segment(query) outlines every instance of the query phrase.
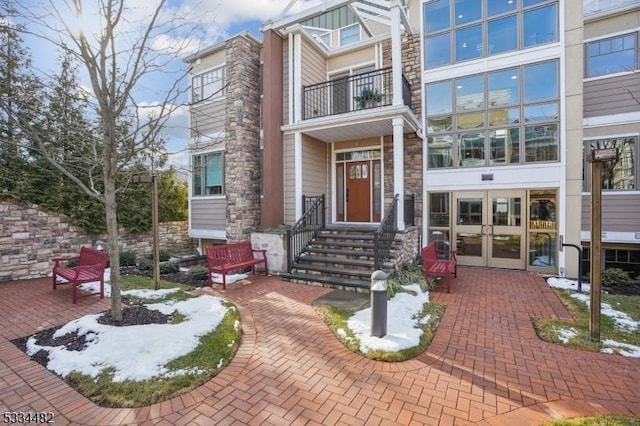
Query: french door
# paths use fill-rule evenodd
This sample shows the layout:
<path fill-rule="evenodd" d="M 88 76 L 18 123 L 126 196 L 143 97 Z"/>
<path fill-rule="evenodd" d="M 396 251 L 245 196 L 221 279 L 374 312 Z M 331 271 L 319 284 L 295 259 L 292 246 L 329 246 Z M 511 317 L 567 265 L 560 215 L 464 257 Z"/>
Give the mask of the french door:
<path fill-rule="evenodd" d="M 499 190 L 494 191 L 462 192 L 453 193 L 453 236 L 457 246 L 459 263 L 463 265 L 520 269 L 525 269 L 526 255 L 525 245 L 526 241 L 526 192 L 522 190 Z"/>

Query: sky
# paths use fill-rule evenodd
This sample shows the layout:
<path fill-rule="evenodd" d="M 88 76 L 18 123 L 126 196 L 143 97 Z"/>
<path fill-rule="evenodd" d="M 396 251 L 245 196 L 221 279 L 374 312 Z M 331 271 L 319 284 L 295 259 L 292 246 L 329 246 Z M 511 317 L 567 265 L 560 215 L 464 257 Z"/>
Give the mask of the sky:
<path fill-rule="evenodd" d="M 83 351 L 68 351 L 61 347 L 38 346 L 32 336 L 27 343 L 27 354 L 32 355 L 41 350 L 49 351 L 49 363 L 47 368 L 64 377 L 74 370 L 95 378 L 102 369 L 111 367 L 115 369 L 114 381 L 134 380 L 140 381 L 152 378 L 185 373 L 167 371 L 165 364 L 192 351 L 197 347 L 199 337 L 215 329 L 229 308 L 224 306 L 221 298 L 208 295 L 203 295 L 181 302 L 149 303 L 148 307 L 169 315 L 176 310 L 184 315 L 185 320 L 178 324 L 159 324 L 123 327 L 101 325 L 96 321 L 102 314 L 88 315 L 69 322 L 57 331 L 54 337 L 74 332 L 86 336 L 87 346 Z M 373 350 L 396 352 L 419 345 L 422 332 L 417 323 L 429 318 L 417 319 L 416 315 L 429 300 L 429 292 L 422 292 L 417 283 L 405 287 L 412 293 L 398 293 L 387 303 L 387 334 L 381 338 L 371 336 L 371 309 L 367 308 L 357 311 L 347 322 L 347 326 L 360 342 L 360 350 L 364 353 Z M 633 333 L 640 327 L 640 323 L 603 302 L 600 314 L 613 318 L 618 328 Z M 603 353 L 613 353 L 614 349 L 624 356 L 640 358 L 640 347 L 605 339 Z M 155 300 L 178 289 L 125 291 L 121 293 Z M 548 284 L 553 287 L 577 290 L 577 281 L 553 277 L 548 279 Z M 588 304 L 589 284 L 583 284 L 581 293 L 575 292 L 571 296 Z M 557 331 L 565 342 L 578 333 L 569 326 Z M 247 278 L 245 273 L 228 276 L 227 281 L 229 285 Z M 80 287 L 94 292 L 97 288 L 97 283 L 89 283 Z M 347 330 L 337 330 L 343 339 L 347 334 Z M 110 288 L 106 283 L 105 296 L 110 296 Z M 110 272 L 107 268 L 104 281 L 109 281 Z M 218 360 L 220 366 L 226 360 Z"/>
<path fill-rule="evenodd" d="M 154 40 L 154 46 L 167 51 L 175 50 L 177 46 L 185 46 L 177 55 L 182 58 L 246 30 L 261 38 L 260 26 L 268 20 L 277 18 L 285 9 L 291 0 L 256 0 L 248 1 L 226 0 L 168 0 L 161 16 L 162 29 Z M 181 59 L 175 59 L 163 65 L 164 70 L 141 81 L 135 96 L 138 103 L 152 108 L 162 99 L 162 95 L 173 81 L 185 72 L 187 67 Z M 164 132 L 168 141 L 167 148 L 172 155 L 170 161 L 182 169 L 188 166 L 188 158 L 185 151 L 188 144 L 188 109 L 186 105 L 176 110 L 168 122 Z M 50 43 L 37 37 L 45 32 L 38 28 L 36 35 L 26 35 L 24 39 L 32 55 L 33 67 L 39 72 L 48 76 L 57 74 L 58 53 L 52 48 Z M 130 43 L 134 42 L 142 26 L 147 20 L 159 0 L 124 0 L 127 8 L 126 19 L 123 30 Z M 95 10 L 90 9 L 97 3 L 93 0 L 84 0 L 84 15 L 79 21 L 65 9 L 61 0 L 52 0 L 60 9 L 67 23 L 88 33 L 95 32 L 100 27 Z M 48 0 L 28 0 L 24 3 L 29 13 L 48 12 L 52 10 Z M 298 0 L 291 9 L 289 13 L 297 13 L 318 4 L 322 0 Z M 188 78 L 182 77 L 183 94 L 178 101 L 187 103 L 186 88 L 189 83 Z M 81 76 L 82 86 L 91 87 L 87 78 Z M 27 2 L 36 6 L 28 7 Z"/>

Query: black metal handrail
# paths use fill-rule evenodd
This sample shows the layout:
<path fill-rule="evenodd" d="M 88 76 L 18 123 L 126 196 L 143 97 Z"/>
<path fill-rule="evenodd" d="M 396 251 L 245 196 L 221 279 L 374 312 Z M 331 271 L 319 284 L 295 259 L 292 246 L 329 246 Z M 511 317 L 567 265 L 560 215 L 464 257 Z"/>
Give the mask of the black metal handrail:
<path fill-rule="evenodd" d="M 389 254 L 398 229 L 397 226 L 397 206 L 399 198 L 399 194 L 395 194 L 392 202 L 386 211 L 382 221 L 378 229 L 374 231 L 374 266 L 376 270 L 381 268 L 385 259 Z"/>
<path fill-rule="evenodd" d="M 325 227 L 326 223 L 325 212 L 325 194 L 317 196 L 303 196 L 303 214 L 293 227 L 287 231 L 288 247 L 287 271 L 291 273 L 294 263 L 299 259 L 305 248 L 311 240 L 315 239 L 320 230 Z"/>
<path fill-rule="evenodd" d="M 303 120 L 345 113 L 390 105 L 393 101 L 393 81 L 392 68 L 389 67 L 311 85 L 303 86 Z M 403 75 L 403 100 L 405 105 L 411 106 L 411 89 L 408 81 Z"/>

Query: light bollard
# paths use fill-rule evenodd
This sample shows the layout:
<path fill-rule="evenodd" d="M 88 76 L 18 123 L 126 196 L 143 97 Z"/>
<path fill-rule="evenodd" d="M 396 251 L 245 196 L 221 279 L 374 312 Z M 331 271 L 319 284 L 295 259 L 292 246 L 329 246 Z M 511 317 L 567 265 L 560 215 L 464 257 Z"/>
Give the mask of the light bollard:
<path fill-rule="evenodd" d="M 371 286 L 370 290 L 371 294 L 371 336 L 380 337 L 384 337 L 387 333 L 387 274 L 380 270 L 375 270 L 371 276 Z"/>

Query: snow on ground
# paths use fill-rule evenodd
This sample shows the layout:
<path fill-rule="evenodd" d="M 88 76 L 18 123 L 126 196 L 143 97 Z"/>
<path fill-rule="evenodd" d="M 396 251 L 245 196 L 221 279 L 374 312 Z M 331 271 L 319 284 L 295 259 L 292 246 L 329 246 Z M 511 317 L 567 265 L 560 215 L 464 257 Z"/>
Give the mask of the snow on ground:
<path fill-rule="evenodd" d="M 31 356 L 43 349 L 49 353 L 49 361 L 47 368 L 64 377 L 74 370 L 95 378 L 104 368 L 115 368 L 113 381 L 118 382 L 128 380 L 141 381 L 160 376 L 168 377 L 188 373 L 184 371 L 169 371 L 164 366 L 171 360 L 190 353 L 198 346 L 200 337 L 212 331 L 219 325 L 229 308 L 223 305 L 223 299 L 206 295 L 179 302 L 158 303 L 147 305 L 148 309 L 157 310 L 165 314 L 170 314 L 177 311 L 184 315 L 184 321 L 177 324 L 151 324 L 122 327 L 98 324 L 97 320 L 102 314 L 88 315 L 72 321 L 60 328 L 53 336 L 56 337 L 75 332 L 86 337 L 87 347 L 81 351 L 71 351 L 62 346 L 37 346 L 34 336 L 27 341 L 27 354 Z"/>
<path fill-rule="evenodd" d="M 415 295 L 408 293 L 399 293 L 387 303 L 387 334 L 381 338 L 371 336 L 371 307 L 356 312 L 347 322 L 349 328 L 360 341 L 360 349 L 364 354 L 371 350 L 377 350 L 389 352 L 395 352 L 419 345 L 423 331 L 416 326 L 419 320 L 414 317 L 421 312 L 424 304 L 429 302 L 429 292 L 423 292 L 418 284 L 405 286 L 406 289 L 416 293 Z M 342 336 L 346 336 L 345 330 L 338 330 Z"/>
<path fill-rule="evenodd" d="M 243 280 L 250 276 L 247 274 L 227 274 L 226 279 L 227 285 Z M 111 287 L 108 283 L 110 280 L 110 267 L 105 269 L 104 279 L 105 283 L 104 288 L 105 297 L 110 297 L 111 293 Z M 82 284 L 77 288 L 90 292 L 99 292 L 99 282 L 88 283 Z M 140 290 L 121 291 L 121 295 L 130 295 L 149 299 L 150 298 L 163 298 L 166 293 L 162 295 L 156 294 L 154 297 L 139 295 Z M 222 283 L 222 274 L 213 273 L 212 276 L 215 283 Z M 175 291 L 179 289 L 168 289 Z"/>
<path fill-rule="evenodd" d="M 632 333 L 637 331 L 640 327 L 640 321 L 636 321 L 627 314 L 623 312 L 613 309 L 611 305 L 601 302 L 601 315 L 607 316 L 612 318 L 618 328 L 626 332 Z M 613 353 L 615 351 L 622 355 L 636 358 L 640 358 L 640 346 L 619 342 L 610 339 L 606 339 L 601 342 L 603 346 L 602 353 Z M 561 278 L 552 277 L 547 279 L 547 284 L 553 287 L 567 289 L 577 291 L 577 281 Z M 587 294 L 576 293 L 570 296 L 589 305 L 589 298 L 588 294 L 590 287 L 589 283 L 582 283 L 582 291 L 587 293 Z M 561 340 L 565 343 L 576 335 L 575 329 L 567 327 L 567 328 L 555 330 L 559 333 Z"/>

